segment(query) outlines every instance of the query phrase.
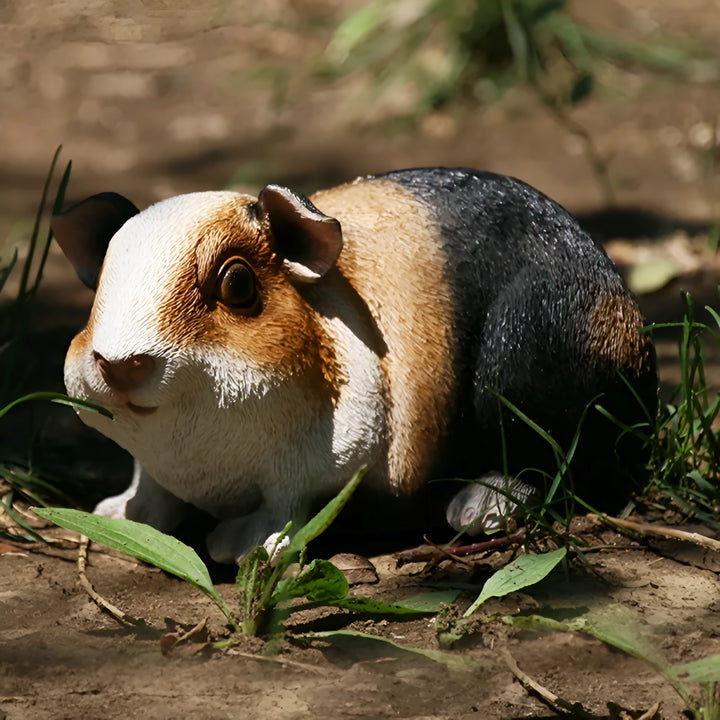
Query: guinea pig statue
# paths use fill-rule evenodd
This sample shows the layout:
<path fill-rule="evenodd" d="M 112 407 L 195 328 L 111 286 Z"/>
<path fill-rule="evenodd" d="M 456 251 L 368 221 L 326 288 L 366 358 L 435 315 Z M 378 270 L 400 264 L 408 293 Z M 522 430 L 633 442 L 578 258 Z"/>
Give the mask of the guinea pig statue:
<path fill-rule="evenodd" d="M 256 198 L 232 192 L 201 192 L 172 197 L 139 212 L 130 201 L 111 192 L 93 196 L 52 219 L 54 235 L 84 283 L 97 291 L 88 324 L 73 340 L 65 362 L 65 382 L 70 395 L 107 407 L 114 419 L 79 409 L 80 418 L 127 449 L 137 461 L 131 489 L 98 505 L 97 513 L 142 521 L 169 532 L 179 523 L 187 503 L 209 512 L 218 522 L 206 540 L 210 556 L 230 563 L 272 538 L 315 499 L 337 492 L 362 465 L 368 468 L 365 481 L 397 495 L 416 491 L 433 478 L 477 478 L 487 471 L 516 473 L 535 467 L 535 482 L 558 469 L 551 446 L 500 398 L 506 399 L 568 450 L 580 429 L 571 464 L 579 497 L 601 508 L 624 502 L 647 461 L 647 450 L 632 428 L 652 422 L 658 401 L 654 352 L 638 306 L 605 253 L 563 208 L 517 179 L 469 169 L 426 168 L 369 176 L 306 197 L 284 186 L 267 185 Z"/>

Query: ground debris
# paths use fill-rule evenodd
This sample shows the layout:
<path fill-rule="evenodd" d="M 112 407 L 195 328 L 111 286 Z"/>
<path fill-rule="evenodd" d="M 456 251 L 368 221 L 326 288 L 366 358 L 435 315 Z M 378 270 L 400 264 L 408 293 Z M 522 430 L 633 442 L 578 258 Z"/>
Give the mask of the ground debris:
<path fill-rule="evenodd" d="M 194 656 L 213 648 L 209 631 L 207 627 L 207 618 L 204 619 L 188 630 L 181 629 L 163 634 L 160 639 L 160 648 L 163 655 L 166 656 L 173 654 L 177 656 Z"/>
<path fill-rule="evenodd" d="M 366 584 L 374 584 L 378 582 L 378 576 L 376 568 L 370 560 L 360 555 L 349 553 L 338 553 L 330 558 L 330 562 L 338 568 L 344 573 L 349 585 Z"/>
<path fill-rule="evenodd" d="M 461 546 L 443 547 L 430 542 L 411 549 L 393 554 L 397 567 L 400 568 L 409 563 L 422 562 L 433 564 L 448 560 L 470 564 L 464 557 L 502 548 L 523 540 L 525 536 L 525 528 L 521 528 L 516 531 L 507 535 Z"/>

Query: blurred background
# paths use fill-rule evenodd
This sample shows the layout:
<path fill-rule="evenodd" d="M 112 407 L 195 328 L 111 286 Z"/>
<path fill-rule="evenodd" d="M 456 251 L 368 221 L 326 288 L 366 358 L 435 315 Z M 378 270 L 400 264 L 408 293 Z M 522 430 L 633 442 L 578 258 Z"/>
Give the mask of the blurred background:
<path fill-rule="evenodd" d="M 578 214 L 614 206 L 641 209 L 683 221 L 715 218 L 720 179 L 718 152 L 720 2 L 714 0 L 604 0 L 592 3 L 539 0 L 294 0 L 174 2 L 129 0 L 66 0 L 49 4 L 38 0 L 4 0 L 0 4 L 0 128 L 0 209 L 3 237 L 19 233 L 14 224 L 33 212 L 49 161 L 58 143 L 75 165 L 68 195 L 75 199 L 103 189 L 116 189 L 142 205 L 184 191 L 240 185 L 255 193 L 267 180 L 292 182 L 308 190 L 363 174 L 416 165 L 468 165 L 514 175 L 540 188 Z"/>
<path fill-rule="evenodd" d="M 255 194 L 268 182 L 288 183 L 307 193 L 363 174 L 421 165 L 464 165 L 513 175 L 539 188 L 576 214 L 619 264 L 650 320 L 662 322 L 681 319 L 680 289 L 691 290 L 697 306 L 718 305 L 720 203 L 720 0 L 602 0 L 598 2 L 535 0 L 207 0 L 200 2 L 121 0 L 0 0 L 0 267 L 7 266 L 16 247 L 22 263 L 47 170 L 57 145 L 63 145 L 52 193 L 64 164 L 73 160 L 67 201 L 110 189 L 126 195 L 140 207 L 180 192 L 231 187 Z M 93 295 L 82 287 L 57 248 L 52 247 L 33 312 L 30 351 L 5 374 L 15 395 L 22 386 L 61 389 L 61 361 L 70 338 L 85 321 Z M 679 379 L 677 343 L 656 335 L 666 391 Z M 7 306 L 21 282 L 15 270 L 2 291 Z M 709 348 L 706 371 L 717 379 L 717 348 Z"/>

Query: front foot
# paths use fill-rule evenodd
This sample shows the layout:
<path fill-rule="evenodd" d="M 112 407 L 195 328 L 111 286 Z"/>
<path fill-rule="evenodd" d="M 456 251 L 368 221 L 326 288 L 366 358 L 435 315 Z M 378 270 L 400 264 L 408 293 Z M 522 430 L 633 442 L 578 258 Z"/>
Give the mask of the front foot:
<path fill-rule="evenodd" d="M 135 461 L 133 477 L 130 487 L 121 494 L 106 498 L 97 505 L 93 512 L 104 517 L 123 518 L 147 524 L 162 532 L 171 532 L 183 519 L 187 507 L 185 503 L 154 481 L 139 463 Z"/>
<path fill-rule="evenodd" d="M 218 526 L 207 536 L 207 546 L 209 554 L 214 561 L 221 563 L 238 563 L 256 547 L 260 545 L 264 546 L 271 558 L 276 557 L 289 543 L 287 536 L 280 540 L 280 534 L 287 523 L 276 515 L 266 511 L 260 510 L 252 514 L 219 522 Z"/>

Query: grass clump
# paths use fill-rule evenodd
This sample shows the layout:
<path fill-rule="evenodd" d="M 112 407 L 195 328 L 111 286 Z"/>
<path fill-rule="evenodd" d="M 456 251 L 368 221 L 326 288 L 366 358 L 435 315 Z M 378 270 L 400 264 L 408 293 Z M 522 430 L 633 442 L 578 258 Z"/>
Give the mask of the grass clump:
<path fill-rule="evenodd" d="M 23 393 L 27 383 L 27 342 L 36 306 L 37 297 L 52 239 L 51 229 L 43 230 L 43 219 L 48 207 L 48 199 L 61 149 L 57 147 L 43 189 L 24 259 L 20 264 L 17 247 L 0 259 L 0 301 L 3 305 L 0 320 L 0 429 L 8 429 L 10 420 L 8 414 L 18 406 L 33 401 L 48 401 L 79 406 L 105 413 L 106 411 L 89 403 L 70 399 L 64 394 L 53 392 Z M 22 434 L 33 440 L 33 428 L 22 425 L 22 433 L 0 432 L 0 504 L 4 510 L 20 528 L 20 532 L 12 534 L 12 539 L 33 541 L 41 538 L 14 508 L 15 502 L 20 499 L 27 503 L 44 505 L 47 498 L 54 498 L 70 504 L 72 500 L 53 483 L 32 467 L 15 441 L 8 438 Z M 58 184 L 50 209 L 53 214 L 59 212 L 63 205 L 72 165 L 68 162 Z M 8 281 L 17 276 L 17 289 L 9 299 Z"/>
<path fill-rule="evenodd" d="M 60 399 L 59 395 L 45 395 L 33 394 L 20 396 L 26 381 L 26 370 L 22 356 L 23 346 L 28 334 L 38 291 L 47 258 L 52 237 L 51 232 L 42 233 L 42 220 L 46 209 L 49 192 L 61 148 L 59 146 L 52 160 L 42 193 L 24 260 L 20 264 L 18 249 L 14 248 L 0 260 L 0 301 L 3 305 L 0 320 L 0 427 L 7 427 L 8 419 L 3 416 L 20 403 L 36 399 Z M 5 512 L 20 526 L 21 532 L 12 536 L 16 539 L 35 540 L 39 537 L 12 507 L 17 498 L 36 504 L 44 502 L 44 498 L 59 496 L 52 484 L 42 479 L 30 470 L 26 460 L 8 437 L 8 433 L 0 433 L 0 487 L 3 491 L 0 503 Z M 68 162 L 58 187 L 52 209 L 58 212 L 62 205 L 71 169 Z M 9 278 L 19 274 L 18 286 L 12 298 L 6 298 Z"/>
<path fill-rule="evenodd" d="M 402 87 L 412 86 L 412 112 L 417 118 L 438 107 L 463 100 L 489 102 L 514 85 L 527 84 L 541 91 L 543 97 L 559 104 L 571 104 L 587 98 L 594 90 L 599 69 L 605 64 L 634 68 L 644 68 L 685 78 L 709 79 L 717 76 L 717 68 L 710 52 L 686 42 L 667 38 L 658 33 L 635 42 L 595 30 L 573 16 L 564 0 L 429 0 L 414 4 L 396 0 L 375 0 L 350 13 L 338 27 L 325 53 L 326 69 L 331 75 L 369 70 L 379 91 L 395 92 Z"/>
<path fill-rule="evenodd" d="M 683 320 L 679 323 L 657 324 L 654 328 L 669 328 L 679 331 L 679 359 L 681 379 L 670 400 L 662 409 L 652 438 L 653 448 L 651 467 L 654 488 L 689 515 L 694 516 L 716 528 L 720 528 L 720 394 L 709 389 L 705 371 L 705 343 L 709 341 L 720 344 L 720 315 L 708 305 L 705 309 L 714 324 L 702 323 L 696 320 L 693 304 L 689 293 L 683 292 L 681 297 L 684 311 Z"/>

